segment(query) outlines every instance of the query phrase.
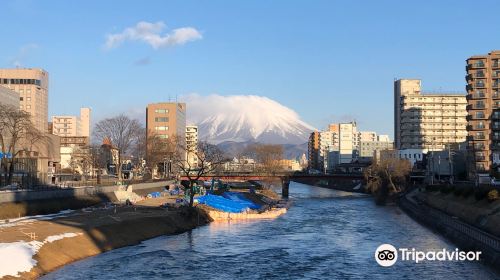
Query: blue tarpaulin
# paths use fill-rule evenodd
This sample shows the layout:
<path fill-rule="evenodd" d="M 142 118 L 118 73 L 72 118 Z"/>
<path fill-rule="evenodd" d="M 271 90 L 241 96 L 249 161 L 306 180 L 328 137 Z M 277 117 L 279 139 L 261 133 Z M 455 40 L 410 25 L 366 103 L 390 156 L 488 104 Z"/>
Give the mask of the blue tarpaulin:
<path fill-rule="evenodd" d="M 198 203 L 204 204 L 217 209 L 224 211 L 224 212 L 237 213 L 243 212 L 244 210 L 248 208 L 249 207 L 238 202 L 216 195 L 214 195 L 208 194 L 203 196 L 197 197 Z"/>
<path fill-rule="evenodd" d="M 155 198 L 161 197 L 161 193 L 159 192 L 153 192 L 149 194 L 148 193 L 148 197 Z"/>
<path fill-rule="evenodd" d="M 223 197 L 239 203 L 251 209 L 258 209 L 261 207 L 247 198 L 245 196 L 243 193 L 235 192 L 224 192 L 223 195 Z"/>

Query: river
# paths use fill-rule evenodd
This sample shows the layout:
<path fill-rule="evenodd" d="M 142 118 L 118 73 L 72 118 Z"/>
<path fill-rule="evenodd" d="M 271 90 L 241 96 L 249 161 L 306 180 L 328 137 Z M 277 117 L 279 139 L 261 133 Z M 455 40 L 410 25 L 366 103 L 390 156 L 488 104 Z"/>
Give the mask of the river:
<path fill-rule="evenodd" d="M 59 270 L 47 275 L 42 279 L 321 279 L 496 279 L 491 270 L 481 263 L 468 261 L 452 261 L 448 262 L 428 261 L 416 264 L 412 262 L 397 262 L 391 267 L 380 267 L 374 259 L 374 251 L 380 244 L 389 243 L 397 247 L 415 248 L 422 250 L 443 249 L 454 250 L 456 246 L 414 221 L 394 206 L 377 207 L 369 197 L 292 183 L 289 188 L 293 204 L 288 213 L 276 219 L 244 222 L 219 222 L 210 224 L 179 235 L 158 237 L 144 242 L 139 245 L 118 249 L 68 265 Z"/>

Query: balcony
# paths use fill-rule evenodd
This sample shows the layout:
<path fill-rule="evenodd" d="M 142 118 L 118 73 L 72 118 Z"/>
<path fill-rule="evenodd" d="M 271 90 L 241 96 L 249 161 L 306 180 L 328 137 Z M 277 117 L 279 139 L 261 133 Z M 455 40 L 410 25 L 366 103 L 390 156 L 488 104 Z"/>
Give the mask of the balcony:
<path fill-rule="evenodd" d="M 477 88 L 486 88 L 486 83 L 482 82 L 483 83 L 478 82 L 474 84 L 474 87 Z"/>
<path fill-rule="evenodd" d="M 486 139 L 485 135 L 475 135 L 471 136 L 472 138 L 472 140 L 486 140 Z"/>
<path fill-rule="evenodd" d="M 468 64 L 468 69 L 474 69 L 485 68 L 485 66 L 484 62 L 480 61 L 479 62 L 475 62 L 475 63 Z"/>
<path fill-rule="evenodd" d="M 492 120 L 500 120 L 500 114 L 492 114 L 491 117 Z"/>
<path fill-rule="evenodd" d="M 498 61 L 493 61 L 492 66 L 492 68 L 500 68 L 500 62 Z"/>
<path fill-rule="evenodd" d="M 487 108 L 486 104 L 482 103 L 478 104 L 477 103 L 475 104 L 471 104 L 467 105 L 466 109 L 469 110 L 482 110 Z"/>
<path fill-rule="evenodd" d="M 473 147 L 473 149 L 477 151 L 481 151 L 485 150 L 485 145 L 483 144 L 475 144 Z"/>
<path fill-rule="evenodd" d="M 467 97 L 468 100 L 477 99 L 484 99 L 486 98 L 486 94 L 483 92 L 478 93 L 468 94 Z M 445 107 L 444 109 L 446 109 Z M 454 109 L 453 107 L 452 109 Z"/>
<path fill-rule="evenodd" d="M 477 161 L 486 161 L 486 157 L 484 156 L 477 156 L 476 154 L 475 159 Z"/>

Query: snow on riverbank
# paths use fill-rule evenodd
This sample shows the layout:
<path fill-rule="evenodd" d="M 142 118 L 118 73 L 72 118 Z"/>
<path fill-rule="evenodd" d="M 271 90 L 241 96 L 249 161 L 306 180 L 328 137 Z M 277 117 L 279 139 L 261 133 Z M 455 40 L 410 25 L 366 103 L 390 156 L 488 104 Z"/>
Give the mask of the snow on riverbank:
<path fill-rule="evenodd" d="M 32 241 L 28 242 L 24 241 L 20 241 L 9 243 L 0 243 L 0 259 L 2 260 L 0 263 L 0 278 L 7 276 L 19 276 L 19 273 L 29 271 L 36 265 L 37 261 L 32 258 L 40 249 L 44 244 L 49 243 L 66 238 L 76 237 L 82 233 L 62 233 L 64 234 L 55 235 L 47 237 L 43 242 L 37 241 Z"/>
<path fill-rule="evenodd" d="M 76 210 L 72 210 L 68 209 L 69 210 L 64 210 L 57 213 L 44 215 L 26 216 L 18 218 L 2 220 L 0 220 L 0 227 L 10 227 L 15 226 L 21 223 L 27 223 L 35 221 L 47 220 L 51 220 L 51 219 L 64 217 L 71 213 L 75 211 Z"/>

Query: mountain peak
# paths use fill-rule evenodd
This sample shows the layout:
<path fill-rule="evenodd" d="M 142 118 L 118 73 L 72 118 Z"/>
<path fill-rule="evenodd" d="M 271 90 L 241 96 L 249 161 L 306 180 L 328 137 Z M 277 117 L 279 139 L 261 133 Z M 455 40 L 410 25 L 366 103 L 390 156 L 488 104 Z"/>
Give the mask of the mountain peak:
<path fill-rule="evenodd" d="M 291 109 L 273 100 L 266 97 L 251 95 L 242 95 L 224 96 L 216 95 L 202 96 L 193 94 L 186 98 L 190 118 L 190 122 L 197 124 L 199 128 L 200 139 L 215 143 L 219 143 L 227 141 L 243 142 L 250 141 L 255 141 L 264 143 L 283 144 L 300 144 L 306 142 L 310 132 L 314 130 L 314 128 L 300 119 L 297 113 Z"/>

